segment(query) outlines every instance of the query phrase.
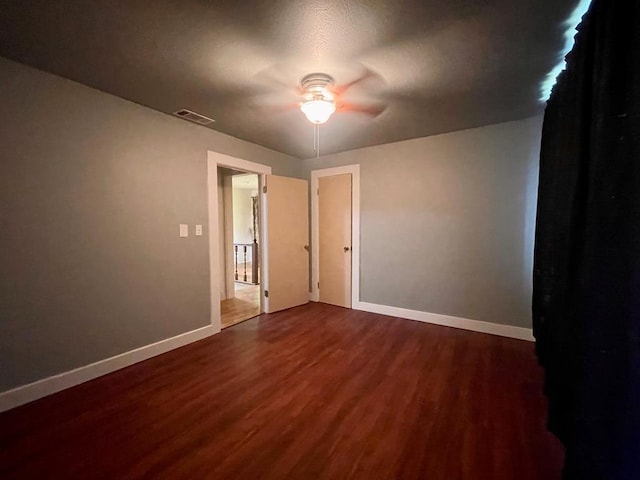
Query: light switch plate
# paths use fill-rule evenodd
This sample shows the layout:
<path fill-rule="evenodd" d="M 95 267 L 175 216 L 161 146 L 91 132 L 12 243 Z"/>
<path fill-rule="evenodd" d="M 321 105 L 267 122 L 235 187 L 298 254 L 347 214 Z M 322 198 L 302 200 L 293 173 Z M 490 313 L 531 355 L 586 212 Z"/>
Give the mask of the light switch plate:
<path fill-rule="evenodd" d="M 202 226 L 201 224 L 196 224 L 195 227 L 195 235 L 197 236 L 201 236 L 203 235 L 203 231 Z"/>
<path fill-rule="evenodd" d="M 179 236 L 182 237 L 188 237 L 189 234 L 188 229 L 188 224 L 180 224 L 179 227 Z"/>

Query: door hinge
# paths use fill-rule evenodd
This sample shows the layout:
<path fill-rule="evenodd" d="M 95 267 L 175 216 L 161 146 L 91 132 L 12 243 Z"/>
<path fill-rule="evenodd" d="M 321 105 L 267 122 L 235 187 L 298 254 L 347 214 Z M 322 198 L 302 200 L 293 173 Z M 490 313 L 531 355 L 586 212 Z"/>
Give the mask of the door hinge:
<path fill-rule="evenodd" d="M 266 185 L 262 187 L 264 188 L 262 189 L 264 194 L 268 193 L 267 192 L 267 187 Z"/>
<path fill-rule="evenodd" d="M 317 195 L 319 195 L 319 186 L 317 189 Z"/>
<path fill-rule="evenodd" d="M 269 297 L 269 293 L 268 290 L 265 290 L 264 293 L 265 297 L 269 298 L 267 297 Z"/>
<path fill-rule="evenodd" d="M 320 289 L 320 282 L 317 283 L 317 288 Z"/>

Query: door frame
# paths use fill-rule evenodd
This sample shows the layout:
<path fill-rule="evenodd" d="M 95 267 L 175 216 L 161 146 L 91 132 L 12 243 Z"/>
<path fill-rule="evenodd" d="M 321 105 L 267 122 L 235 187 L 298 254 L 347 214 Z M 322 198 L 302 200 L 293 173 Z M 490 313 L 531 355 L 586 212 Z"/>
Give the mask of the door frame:
<path fill-rule="evenodd" d="M 319 213 L 318 196 L 319 178 L 323 177 L 346 174 L 352 174 L 352 230 L 351 301 L 351 309 L 360 309 L 360 183 L 360 164 L 315 170 L 311 171 L 311 204 L 312 246 L 312 268 L 311 301 L 319 302 L 319 291 L 317 287 L 319 279 Z"/>
<path fill-rule="evenodd" d="M 209 262 L 210 284 L 210 321 L 216 334 L 221 330 L 220 293 L 220 272 L 222 267 L 220 263 L 220 240 L 218 206 L 218 166 L 259 175 L 259 202 L 261 214 L 260 231 L 261 246 L 259 250 L 261 271 L 260 294 L 261 311 L 265 311 L 264 299 L 264 291 L 267 287 L 268 277 L 268 259 L 266 253 L 266 247 L 268 239 L 265 223 L 267 206 L 262 191 L 262 185 L 264 185 L 264 176 L 272 173 L 272 167 L 212 151 L 207 151 L 207 181 L 209 236 Z"/>

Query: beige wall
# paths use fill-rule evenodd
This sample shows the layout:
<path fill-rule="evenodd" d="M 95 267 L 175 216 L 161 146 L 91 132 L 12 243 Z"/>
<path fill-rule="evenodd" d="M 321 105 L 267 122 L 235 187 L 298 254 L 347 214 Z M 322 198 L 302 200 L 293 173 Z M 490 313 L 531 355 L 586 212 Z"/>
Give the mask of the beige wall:
<path fill-rule="evenodd" d="M 0 331 L 0 392 L 208 325 L 210 315 L 208 237 L 217 234 L 217 226 L 207 224 L 207 149 L 272 166 L 275 174 L 301 176 L 300 162 L 290 157 L 172 117 L 64 79 L 0 58 L 0 140 L 2 159 L 0 166 Z M 178 238 L 178 224 L 190 224 L 190 238 Z M 196 223 L 204 224 L 204 237 L 195 237 L 192 233 Z"/>
<path fill-rule="evenodd" d="M 361 173 L 361 301 L 502 324 L 530 327 L 530 313 L 533 241 L 541 117 L 352 151 L 304 161 L 308 170 L 360 163 Z"/>

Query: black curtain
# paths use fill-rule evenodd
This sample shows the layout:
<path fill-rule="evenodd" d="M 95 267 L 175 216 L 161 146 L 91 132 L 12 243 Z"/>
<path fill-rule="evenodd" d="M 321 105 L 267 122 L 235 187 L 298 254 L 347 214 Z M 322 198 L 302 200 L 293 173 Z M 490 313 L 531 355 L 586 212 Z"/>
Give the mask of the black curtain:
<path fill-rule="evenodd" d="M 567 69 L 560 76 L 546 108 L 542 140 L 534 267 L 533 323 L 538 357 L 545 370 L 545 389 L 549 402 L 549 427 L 566 446 L 564 479 L 640 479 L 640 0 L 594 0 L 579 28 L 573 50 L 567 58 Z"/>

